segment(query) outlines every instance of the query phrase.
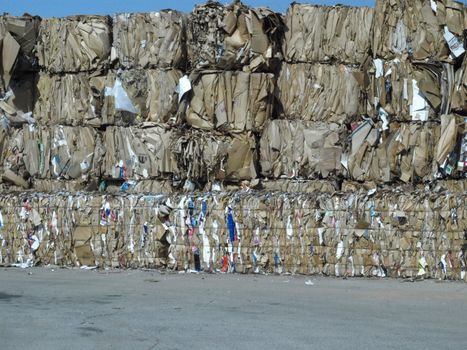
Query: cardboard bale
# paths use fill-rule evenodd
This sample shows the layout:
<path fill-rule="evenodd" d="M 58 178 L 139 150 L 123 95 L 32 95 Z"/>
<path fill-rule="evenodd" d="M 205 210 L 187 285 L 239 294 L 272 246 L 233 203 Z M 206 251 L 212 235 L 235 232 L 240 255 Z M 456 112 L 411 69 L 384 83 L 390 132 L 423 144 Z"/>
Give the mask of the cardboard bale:
<path fill-rule="evenodd" d="M 115 55 L 121 67 L 128 68 L 171 68 L 175 67 L 186 68 L 186 19 L 185 15 L 179 12 L 170 10 L 165 10 L 160 12 L 138 13 L 122 13 L 114 15 L 113 20 L 113 55 Z"/>
<path fill-rule="evenodd" d="M 123 71 L 109 73 L 106 78 L 106 88 L 102 111 L 102 120 L 115 125 L 134 125 L 146 122 L 171 123 L 175 122 L 178 103 L 177 87 L 182 74 L 179 70 L 132 69 Z M 122 99 L 115 95 L 115 92 L 108 92 L 113 88 L 120 83 L 129 100 L 130 108 L 125 106 Z"/>
<path fill-rule="evenodd" d="M 199 75 L 193 73 L 190 79 L 192 83 L 192 95 L 186 111 L 186 120 L 188 124 L 198 129 L 210 130 L 215 129 L 232 132 L 255 131 L 261 131 L 264 125 L 271 117 L 273 107 L 275 78 L 271 73 L 250 73 L 230 71 L 218 72 L 205 71 Z"/>
<path fill-rule="evenodd" d="M 177 170 L 177 165 L 170 148 L 173 132 L 164 128 L 163 126 L 154 126 L 146 128 L 122 127 L 108 127 L 105 131 L 103 137 L 103 144 L 105 148 L 105 153 L 101 167 L 102 175 L 105 179 L 133 180 L 162 178 L 173 175 Z"/>
<path fill-rule="evenodd" d="M 461 266 L 463 259 L 464 228 L 467 223 L 466 203 L 464 194 L 430 190 L 404 191 L 396 188 L 379 190 L 375 192 L 337 193 L 276 193 L 252 191 L 237 192 L 234 198 L 228 193 L 211 193 L 160 195 L 101 195 L 82 193 L 71 197 L 67 194 L 42 195 L 4 194 L 0 197 L 0 206 L 4 227 L 0 232 L 3 240 L 0 263 L 23 263 L 30 258 L 30 249 L 25 238 L 28 232 L 34 233 L 41 241 L 34 263 L 66 265 L 96 264 L 100 267 L 168 267 L 175 270 L 201 269 L 205 271 L 322 274 L 337 276 L 415 277 L 419 271 L 419 259 L 425 256 L 428 267 L 425 276 L 435 277 L 439 275 L 438 263 L 449 260 L 453 266 Z M 461 278 L 462 270 L 448 267 L 447 277 L 453 279 Z M 199 260 L 198 268 L 195 259 Z"/>
<path fill-rule="evenodd" d="M 180 173 L 178 177 L 195 182 L 199 181 L 204 183 L 213 180 L 237 181 L 254 179 L 257 175 L 256 168 L 256 144 L 254 136 L 250 133 L 232 134 L 228 135 L 211 132 L 193 130 L 175 134 L 173 139 L 172 148 L 177 160 Z"/>
<path fill-rule="evenodd" d="M 450 61 L 451 53 L 455 58 L 460 56 L 464 53 L 463 33 L 465 26 L 465 5 L 459 2 L 451 0 L 430 1 L 424 0 L 399 0 L 391 1 L 377 0 L 372 27 L 372 51 L 375 58 L 391 59 L 406 53 L 414 60 L 432 59 L 438 61 Z"/>
<path fill-rule="evenodd" d="M 453 71 L 452 66 L 433 63 L 422 63 L 414 65 L 406 57 L 402 57 L 387 61 L 379 59 L 374 60 L 370 70 L 369 102 L 373 104 L 369 114 L 374 115 L 378 114 L 388 120 L 411 121 L 419 121 L 438 120 L 438 113 L 449 110 L 449 99 L 452 83 L 448 84 L 447 77 L 451 75 L 448 71 Z M 443 84 L 446 79 L 446 85 Z"/>
<path fill-rule="evenodd" d="M 17 127 L 27 123 L 33 124 L 35 120 L 32 112 L 34 108 L 36 93 L 36 74 L 23 74 L 21 77 L 10 80 L 9 90 L 0 100 L 0 114 L 5 117 L 5 122 L 12 127 Z"/>
<path fill-rule="evenodd" d="M 110 58 L 111 46 L 111 19 L 106 16 L 85 15 L 87 16 L 73 16 L 62 18 L 54 18 L 44 19 L 41 23 L 38 42 L 36 48 L 39 65 L 46 71 L 50 73 L 70 73 L 85 72 L 104 69 L 108 67 Z"/>
<path fill-rule="evenodd" d="M 360 64 L 368 54 L 370 47 L 371 35 L 371 27 L 374 11 L 371 7 L 323 6 L 292 3 L 288 9 L 285 18 L 286 29 L 283 44 L 283 50 L 285 61 L 293 63 L 325 63 L 337 62 L 349 64 Z"/>
<path fill-rule="evenodd" d="M 75 126 L 80 125 L 84 125 L 99 126 L 106 123 L 101 118 L 101 108 L 102 103 L 105 78 L 104 76 L 90 76 L 86 73 L 56 75 L 52 75 L 45 73 L 40 73 L 37 86 L 38 92 L 37 100 L 34 111 L 34 115 L 38 123 L 42 125 L 54 125 L 58 124 Z"/>
<path fill-rule="evenodd" d="M 40 179 L 86 179 L 99 174 L 95 169 L 94 158 L 96 139 L 96 132 L 90 128 L 77 128 L 62 126 L 56 126 L 51 128 L 28 125 L 12 134 L 7 146 L 4 150 L 3 167 L 5 172 L 8 169 L 25 179 L 33 178 Z"/>
<path fill-rule="evenodd" d="M 348 154 L 344 157 L 350 178 L 357 180 L 372 180 L 378 183 L 385 183 L 397 180 L 405 182 L 418 182 L 434 178 L 433 163 L 436 145 L 440 137 L 439 125 L 427 123 L 422 124 L 414 123 L 391 123 L 386 131 L 368 121 L 357 126 L 351 136 L 351 143 Z"/>
<path fill-rule="evenodd" d="M 362 89 L 356 77 L 361 73 L 357 70 L 343 65 L 335 66 L 320 64 L 283 64 L 278 80 L 278 95 L 282 110 L 282 114 L 285 118 L 342 123 L 356 118 L 364 110 L 365 102 L 362 96 Z"/>
<path fill-rule="evenodd" d="M 84 125 L 96 127 L 108 125 L 133 125 L 148 122 L 167 122 L 174 119 L 178 105 L 176 88 L 182 73 L 176 70 L 128 70 L 120 72 L 110 72 L 106 75 L 89 75 L 85 73 L 57 75 L 52 75 L 45 73 L 40 74 L 37 87 L 38 95 L 34 113 L 36 120 L 43 125 L 53 125 L 57 124 L 77 126 Z M 128 99 L 123 101 L 130 103 L 130 112 L 123 102 L 120 93 L 123 91 Z M 119 89 L 116 93 L 115 91 L 116 82 Z"/>
<path fill-rule="evenodd" d="M 280 57 L 280 40 L 283 29 L 283 24 L 281 16 L 266 8 L 250 8 L 239 2 L 235 2 L 230 5 L 225 6 L 217 2 L 210 1 L 205 4 L 196 6 L 189 16 L 187 35 L 188 54 L 192 69 L 226 69 L 230 70 L 243 68 L 248 71 L 270 71 L 274 64 Z"/>
<path fill-rule="evenodd" d="M 34 54 L 34 49 L 39 31 L 40 17 L 26 15 L 17 17 L 5 14 L 0 16 L 0 47 L 1 51 L 0 58 L 0 96 L 3 96 L 8 90 L 11 78 L 25 72 L 37 71 L 38 67 Z"/>
<path fill-rule="evenodd" d="M 340 127 L 336 124 L 315 123 L 298 120 L 273 120 L 266 127 L 261 137 L 260 146 L 262 176 L 273 178 L 285 177 L 290 178 L 316 178 L 320 176 L 325 178 L 331 175 L 341 174 L 341 157 L 342 151 L 341 140 L 345 138 L 345 128 Z"/>

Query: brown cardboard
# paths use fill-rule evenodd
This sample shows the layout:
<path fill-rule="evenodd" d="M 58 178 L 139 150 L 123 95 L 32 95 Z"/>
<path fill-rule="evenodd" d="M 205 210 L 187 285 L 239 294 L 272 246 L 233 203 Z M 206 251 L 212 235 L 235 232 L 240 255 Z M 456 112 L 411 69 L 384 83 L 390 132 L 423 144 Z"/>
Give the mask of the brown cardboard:
<path fill-rule="evenodd" d="M 109 64 L 111 47 L 111 22 L 110 17 L 90 15 L 88 16 L 73 16 L 62 18 L 55 18 L 45 19 L 41 22 L 39 38 L 36 48 L 40 66 L 48 72 L 52 73 L 83 72 L 106 68 Z"/>
<path fill-rule="evenodd" d="M 132 68 L 171 68 L 175 67 L 186 68 L 186 16 L 180 12 L 168 10 L 158 12 L 142 13 L 120 13 L 113 16 L 113 53 L 121 66 L 127 69 Z"/>
<path fill-rule="evenodd" d="M 336 124 L 315 123 L 298 120 L 274 120 L 269 123 L 263 132 L 260 143 L 262 176 L 276 178 L 284 176 L 288 178 L 314 178 L 318 176 L 326 177 L 341 173 L 341 155 L 342 151 L 341 140 L 345 140 L 345 131 Z"/>
<path fill-rule="evenodd" d="M 271 118 L 274 94 L 274 74 L 258 73 L 250 73 L 231 71 L 223 72 L 208 72 L 197 75 L 193 74 L 190 76 L 193 90 L 191 99 L 187 102 L 186 119 L 187 123 L 193 127 L 199 129 L 210 130 L 215 129 L 234 132 L 253 131 L 261 131 L 266 121 Z"/>
<path fill-rule="evenodd" d="M 356 118 L 363 109 L 361 105 L 364 101 L 361 95 L 362 89 L 354 75 L 358 70 L 344 65 L 306 64 L 289 64 L 283 63 L 278 79 L 278 92 L 279 100 L 282 106 L 282 113 L 285 118 L 342 123 Z"/>
<path fill-rule="evenodd" d="M 212 1 L 203 5 L 199 5 L 194 8 L 188 19 L 187 42 L 189 60 L 192 68 L 197 69 L 238 69 L 244 66 L 247 71 L 269 71 L 280 56 L 279 40 L 282 34 L 283 28 L 281 16 L 266 8 L 251 9 L 240 2 L 235 2 L 230 5 L 225 6 L 217 2 Z"/>
<path fill-rule="evenodd" d="M 362 63 L 370 48 L 370 34 L 374 10 L 367 7 L 326 6 L 292 3 L 289 7 L 285 16 L 285 22 L 286 28 L 283 46 L 284 59 L 288 62 L 295 63 L 332 63 L 336 62 L 350 64 L 358 64 Z"/>

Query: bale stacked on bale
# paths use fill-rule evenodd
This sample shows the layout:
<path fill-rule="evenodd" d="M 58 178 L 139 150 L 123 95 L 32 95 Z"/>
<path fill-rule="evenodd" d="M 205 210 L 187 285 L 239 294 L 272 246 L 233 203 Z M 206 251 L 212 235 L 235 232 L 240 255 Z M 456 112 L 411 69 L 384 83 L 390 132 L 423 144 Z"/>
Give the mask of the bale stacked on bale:
<path fill-rule="evenodd" d="M 261 151 L 261 161 L 262 175 L 266 177 L 278 178 L 284 176 L 291 178 L 301 177 L 306 178 L 318 175 L 326 177 L 340 173 L 342 148 L 339 141 L 345 138 L 346 129 L 334 123 L 315 123 L 298 120 L 275 120 L 270 122 L 262 134 L 260 147 Z"/>
<path fill-rule="evenodd" d="M 282 116 L 289 119 L 297 119 L 321 122 L 332 122 L 343 123 L 358 119 L 359 115 L 364 111 L 362 92 L 359 82 L 360 70 L 342 65 L 314 64 L 291 64 L 283 63 L 278 80 L 278 95 L 282 105 Z"/>
<path fill-rule="evenodd" d="M 234 132 L 251 131 L 261 131 L 266 121 L 270 119 L 272 114 L 275 82 L 274 75 L 270 73 L 247 73 L 239 71 L 212 72 L 208 71 L 190 76 L 193 86 L 192 95 L 186 113 L 187 124 L 199 129 L 211 130 L 215 129 Z"/>
<path fill-rule="evenodd" d="M 450 0 L 424 1 L 397 0 L 388 2 L 378 1 L 376 9 L 339 6 L 291 5 L 285 17 L 266 9 L 253 9 L 238 2 L 225 6 L 211 1 L 187 15 L 168 10 L 143 14 L 118 14 L 112 17 L 78 16 L 41 21 L 35 17 L 0 16 L 1 61 L 0 65 L 0 264 L 96 265 L 100 267 L 160 267 L 211 271 L 315 273 L 340 276 L 426 276 L 465 279 L 466 177 L 467 172 L 465 20 L 466 7 Z"/>

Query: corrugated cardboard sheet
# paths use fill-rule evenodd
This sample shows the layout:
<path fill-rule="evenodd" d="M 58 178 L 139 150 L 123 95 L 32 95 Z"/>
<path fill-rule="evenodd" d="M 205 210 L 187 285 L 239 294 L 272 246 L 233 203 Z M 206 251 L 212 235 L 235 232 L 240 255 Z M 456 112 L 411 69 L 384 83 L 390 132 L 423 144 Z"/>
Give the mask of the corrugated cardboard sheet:
<path fill-rule="evenodd" d="M 283 46 L 284 58 L 287 62 L 299 63 L 304 62 L 308 63 L 325 62 L 333 63 L 337 62 L 349 64 L 360 64 L 369 52 L 370 44 L 370 30 L 374 12 L 373 8 L 363 7 L 332 6 L 322 6 L 292 3 L 288 9 L 285 18 L 285 23 L 287 27 Z"/>
<path fill-rule="evenodd" d="M 127 69 L 130 68 L 167 68 L 178 67 L 185 68 L 186 64 L 186 15 L 176 11 L 168 10 L 163 11 L 146 13 L 122 13 L 114 15 L 113 20 L 113 56 L 118 59 L 119 65 Z"/>
<path fill-rule="evenodd" d="M 88 15 L 84 16 L 73 16 L 62 18 L 55 18 L 45 19 L 41 22 L 39 38 L 36 48 L 40 66 L 46 71 L 51 73 L 84 72 L 108 67 L 110 58 L 111 44 L 111 19 L 106 16 L 95 16 Z"/>
<path fill-rule="evenodd" d="M 244 69 L 250 71 L 269 71 L 274 63 L 280 56 L 280 46 L 279 39 L 281 35 L 282 23 L 281 16 L 266 8 L 250 8 L 239 2 L 235 2 L 230 5 L 225 6 L 217 2 L 211 1 L 203 5 L 196 6 L 189 17 L 188 34 L 188 51 L 191 67 L 195 69 L 207 68 L 224 69 Z"/>

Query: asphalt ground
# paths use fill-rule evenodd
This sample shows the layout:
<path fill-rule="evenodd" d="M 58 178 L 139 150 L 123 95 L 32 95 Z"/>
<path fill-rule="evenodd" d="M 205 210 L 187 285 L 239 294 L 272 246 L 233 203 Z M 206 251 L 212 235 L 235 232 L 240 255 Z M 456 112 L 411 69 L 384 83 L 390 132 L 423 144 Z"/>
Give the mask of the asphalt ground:
<path fill-rule="evenodd" d="M 442 282 L 431 280 L 408 282 L 392 279 L 342 279 L 325 277 L 221 274 L 180 274 L 135 270 L 93 270 L 38 268 L 25 269 L 1 268 L 0 273 L 0 349 L 133 349 L 333 349 L 467 349 L 467 284 L 460 282 Z"/>

